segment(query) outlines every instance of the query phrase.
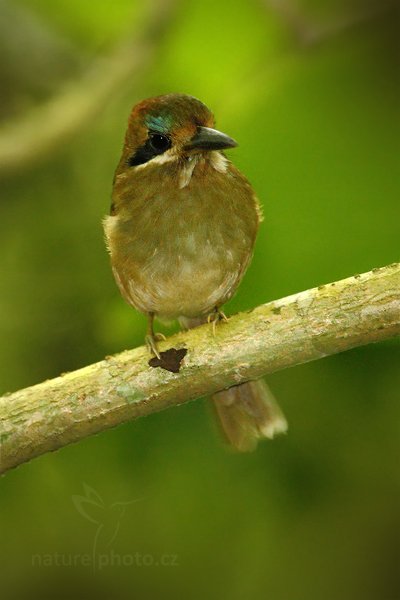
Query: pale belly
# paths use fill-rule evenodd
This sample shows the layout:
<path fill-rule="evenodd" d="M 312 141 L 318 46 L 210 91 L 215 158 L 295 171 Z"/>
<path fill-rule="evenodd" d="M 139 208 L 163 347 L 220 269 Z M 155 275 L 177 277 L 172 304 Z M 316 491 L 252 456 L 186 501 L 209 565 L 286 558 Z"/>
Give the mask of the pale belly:
<path fill-rule="evenodd" d="M 178 236 L 171 241 L 154 247 L 145 260 L 137 261 L 133 252 L 131 261 L 126 259 L 122 264 L 117 260 L 113 260 L 113 272 L 121 292 L 128 302 L 144 313 L 156 313 L 160 318 L 173 319 L 181 316 L 192 317 L 208 314 L 231 298 L 237 288 L 251 255 L 252 247 L 239 255 L 219 238 L 212 241 L 200 232 L 192 231 L 189 235 Z"/>

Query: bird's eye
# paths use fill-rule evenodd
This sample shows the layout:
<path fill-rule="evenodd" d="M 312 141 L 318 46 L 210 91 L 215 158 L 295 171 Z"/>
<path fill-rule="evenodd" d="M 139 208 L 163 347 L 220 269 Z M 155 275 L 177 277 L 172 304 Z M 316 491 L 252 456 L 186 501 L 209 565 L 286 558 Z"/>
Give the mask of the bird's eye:
<path fill-rule="evenodd" d="M 149 136 L 144 145 L 136 149 L 135 153 L 127 159 L 127 164 L 131 167 L 147 163 L 157 156 L 163 153 L 170 148 L 172 144 L 170 139 L 168 136 L 154 132 L 150 132 Z"/>
<path fill-rule="evenodd" d="M 171 147 L 171 142 L 169 138 L 167 136 L 160 134 L 152 133 L 154 134 L 150 134 L 149 140 L 152 148 L 153 148 L 155 152 L 159 153 L 159 154 L 164 152 Z"/>

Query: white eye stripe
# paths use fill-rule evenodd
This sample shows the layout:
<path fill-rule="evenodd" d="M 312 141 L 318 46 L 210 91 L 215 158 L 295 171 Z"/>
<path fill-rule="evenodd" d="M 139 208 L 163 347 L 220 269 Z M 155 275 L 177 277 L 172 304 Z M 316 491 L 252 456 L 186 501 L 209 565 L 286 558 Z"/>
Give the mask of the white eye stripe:
<path fill-rule="evenodd" d="M 149 165 L 160 165 L 175 161 L 179 159 L 178 155 L 177 155 L 173 149 L 169 149 L 163 153 L 158 155 L 143 163 L 136 166 L 135 169 L 137 171 L 145 168 Z"/>

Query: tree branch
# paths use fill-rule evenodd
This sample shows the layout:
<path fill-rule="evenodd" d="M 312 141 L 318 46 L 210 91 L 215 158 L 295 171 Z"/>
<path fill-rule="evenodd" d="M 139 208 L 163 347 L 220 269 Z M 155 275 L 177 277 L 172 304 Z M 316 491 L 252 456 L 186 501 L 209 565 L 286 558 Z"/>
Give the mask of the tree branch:
<path fill-rule="evenodd" d="M 147 19 L 140 33 L 119 44 L 109 56 L 98 58 L 80 80 L 65 86 L 58 94 L 42 104 L 32 109 L 27 114 L 0 128 L 0 175 L 16 172 L 26 165 L 30 165 L 54 151 L 79 132 L 92 123 L 93 119 L 107 104 L 114 96 L 123 83 L 142 74 L 153 58 L 156 50 L 168 31 L 174 17 L 177 0 L 153 0 Z"/>
<path fill-rule="evenodd" d="M 267 9 L 278 14 L 292 32 L 299 46 L 308 47 L 316 45 L 340 34 L 347 30 L 378 17 L 386 13 L 395 8 L 395 2 L 389 0 L 378 5 L 367 6 L 363 11 L 353 12 L 349 14 L 338 17 L 334 17 L 329 21 L 325 23 L 319 23 L 314 21 L 311 16 L 301 9 L 296 3 L 291 0 L 262 0 Z"/>
<path fill-rule="evenodd" d="M 400 335 L 400 264 L 394 264 L 262 305 L 250 311 L 232 316 L 227 324 L 218 325 L 215 338 L 209 325 L 204 325 L 188 332 L 176 334 L 160 344 L 161 350 L 172 347 L 188 349 L 180 374 L 175 374 L 148 365 L 149 355 L 144 347 L 127 351 L 76 371 L 0 398 L 0 472 L 4 472 L 36 456 L 56 449 L 132 419 L 162 410 L 260 376 L 359 346 Z"/>

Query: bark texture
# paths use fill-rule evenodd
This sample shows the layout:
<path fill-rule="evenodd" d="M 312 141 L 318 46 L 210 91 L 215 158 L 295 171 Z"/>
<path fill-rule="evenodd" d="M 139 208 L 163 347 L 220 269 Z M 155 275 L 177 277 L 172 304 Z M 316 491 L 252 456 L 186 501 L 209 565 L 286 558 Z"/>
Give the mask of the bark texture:
<path fill-rule="evenodd" d="M 215 337 L 209 324 L 173 336 L 160 344 L 161 352 L 170 348 L 187 349 L 179 374 L 149 366 L 149 355 L 144 347 L 126 351 L 76 371 L 0 398 L 0 473 L 38 456 L 130 420 L 213 393 L 224 388 L 289 367 L 317 359 L 358 346 L 394 337 L 400 334 L 400 264 L 393 264 L 268 303 L 247 312 L 234 315 L 225 323 L 218 324 Z"/>

